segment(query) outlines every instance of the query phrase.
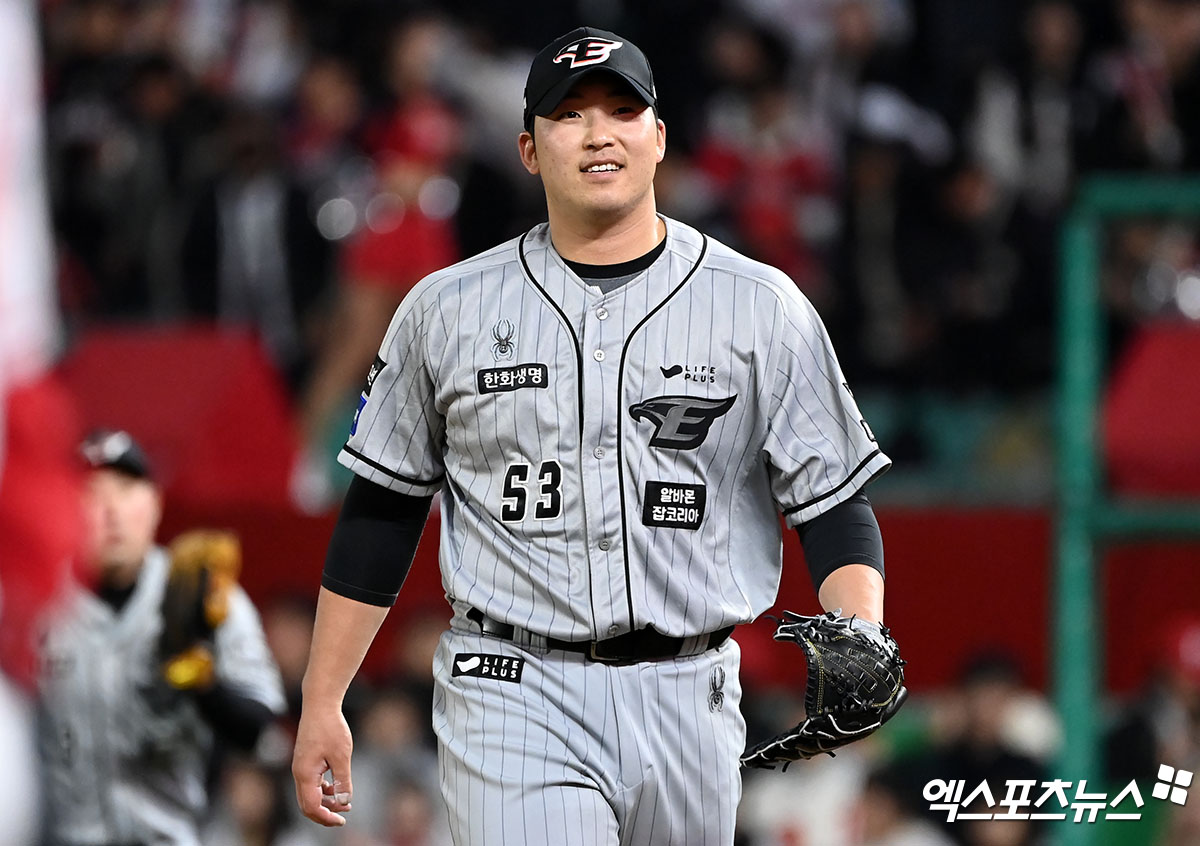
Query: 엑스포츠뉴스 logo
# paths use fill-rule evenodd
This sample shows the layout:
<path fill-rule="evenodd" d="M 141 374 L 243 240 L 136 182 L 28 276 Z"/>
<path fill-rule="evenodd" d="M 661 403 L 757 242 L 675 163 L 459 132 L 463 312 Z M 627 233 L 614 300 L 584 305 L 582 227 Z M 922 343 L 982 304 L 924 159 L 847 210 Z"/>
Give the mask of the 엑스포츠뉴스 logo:
<path fill-rule="evenodd" d="M 1152 796 L 1157 799 L 1168 800 L 1175 804 L 1182 806 L 1187 803 L 1188 791 L 1192 784 L 1194 773 L 1188 770 L 1174 768 L 1165 764 L 1161 764 L 1158 773 L 1158 780 L 1152 790 Z"/>
<path fill-rule="evenodd" d="M 613 51 L 622 47 L 624 42 L 595 37 L 589 37 L 573 43 L 565 47 L 552 59 L 553 63 L 558 64 L 569 60 L 570 67 L 574 68 L 602 63 L 608 60 Z"/>

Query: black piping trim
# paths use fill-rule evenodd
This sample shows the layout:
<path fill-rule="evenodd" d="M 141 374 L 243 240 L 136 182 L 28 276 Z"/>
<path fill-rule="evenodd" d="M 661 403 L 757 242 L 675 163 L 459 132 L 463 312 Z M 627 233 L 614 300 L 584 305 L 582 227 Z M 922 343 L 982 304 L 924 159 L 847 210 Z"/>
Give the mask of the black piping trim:
<path fill-rule="evenodd" d="M 579 442 L 581 451 L 583 442 L 583 421 L 584 405 L 583 380 L 583 361 L 581 345 L 572 325 L 567 316 L 558 303 L 553 300 L 535 277 L 528 264 L 524 250 L 524 245 L 529 235 L 528 231 L 521 239 L 518 246 L 518 254 L 526 276 L 540 293 L 545 301 L 553 308 L 568 331 L 575 347 L 577 363 L 578 425 Z M 580 470 L 582 476 L 582 466 Z"/>
<path fill-rule="evenodd" d="M 353 449 L 348 444 L 341 447 L 345 452 L 390 477 L 399 481 L 418 486 L 431 486 L 439 483 L 445 478 L 444 474 L 431 480 L 423 480 L 403 475 L 395 472 Z"/>
<path fill-rule="evenodd" d="M 626 514 L 627 514 L 623 468 L 623 448 L 622 427 L 625 414 L 619 411 L 617 417 L 617 430 L 616 437 L 617 449 L 618 489 L 620 493 L 622 540 L 630 630 L 635 628 L 631 585 L 629 544 Z M 709 240 L 706 235 L 702 235 L 702 244 L 700 253 L 694 265 L 687 273 L 681 282 L 630 331 L 623 346 L 618 369 L 617 400 L 620 408 L 623 395 L 623 378 L 625 370 L 625 362 L 630 343 L 639 330 L 687 284 L 706 259 Z"/>
<path fill-rule="evenodd" d="M 844 481 L 826 493 L 784 511 L 782 515 L 787 516 L 800 511 L 836 494 L 844 487 L 852 482 L 868 463 L 881 453 L 881 449 L 876 449 L 864 459 L 859 464 Z"/>
<path fill-rule="evenodd" d="M 583 382 L 584 376 L 582 346 L 572 324 L 559 304 L 551 297 L 536 278 L 528 264 L 524 247 L 530 232 L 526 232 L 521 238 L 518 245 L 518 255 L 526 277 L 540 294 L 544 301 L 553 309 L 568 332 L 575 347 L 577 375 L 577 414 L 579 459 L 576 463 L 578 470 L 581 491 L 586 489 L 583 462 L 584 407 L 584 395 Z M 594 575 L 590 545 L 586 541 L 588 534 L 586 501 L 580 505 L 583 513 L 585 541 L 584 545 L 589 575 L 588 582 L 589 601 L 592 615 L 592 627 L 595 632 L 597 622 L 594 591 Z"/>

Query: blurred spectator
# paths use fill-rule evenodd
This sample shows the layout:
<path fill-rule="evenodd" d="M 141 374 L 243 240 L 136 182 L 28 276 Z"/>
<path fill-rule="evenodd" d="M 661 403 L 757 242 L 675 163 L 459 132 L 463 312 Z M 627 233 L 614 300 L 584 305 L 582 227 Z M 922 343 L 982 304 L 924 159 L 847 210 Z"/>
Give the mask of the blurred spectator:
<path fill-rule="evenodd" d="M 868 775 L 855 816 L 861 827 L 860 838 L 854 841 L 862 846 L 953 846 L 953 842 L 932 825 L 919 818 L 921 787 L 918 778 L 902 766 L 892 764 L 875 769 Z"/>
<path fill-rule="evenodd" d="M 838 751 L 836 757 L 820 757 L 791 766 L 786 772 L 759 771 L 745 774 L 742 799 L 738 809 L 738 828 L 753 846 L 792 846 L 797 843 L 815 846 L 838 846 L 855 842 L 855 835 L 859 828 L 859 797 L 866 782 L 873 740 L 867 740 Z M 803 712 L 798 702 L 796 711 L 778 725 L 795 724 Z"/>
<path fill-rule="evenodd" d="M 136 138 L 121 108 L 129 71 L 129 58 L 123 53 L 124 38 L 132 19 L 132 9 L 117 0 L 73 0 L 58 7 L 49 25 L 50 59 L 54 62 L 48 75 L 48 159 L 55 228 L 68 255 L 78 264 L 75 298 L 92 314 L 119 316 L 146 316 L 150 309 L 149 282 L 138 263 L 137 247 L 127 242 L 126 211 L 133 211 L 137 225 L 145 225 L 144 208 L 153 202 L 153 172 L 142 168 Z"/>
<path fill-rule="evenodd" d="M 301 430 L 305 446 L 293 480 L 293 499 L 304 510 L 318 511 L 328 507 L 335 496 L 330 477 L 333 450 L 326 447 L 333 430 L 339 439 L 349 423 L 353 391 L 361 384 L 395 310 L 406 293 L 425 275 L 453 263 L 459 256 L 452 221 L 461 199 L 461 187 L 448 174 L 461 149 L 461 128 L 457 115 L 436 89 L 433 71 L 448 43 L 443 21 L 422 15 L 400 24 L 392 35 L 385 66 L 393 100 L 370 121 L 366 136 L 377 173 L 376 192 L 363 211 L 365 226 L 347 242 L 342 262 L 340 289 L 330 317 L 324 345 L 300 405 Z M 333 234 L 343 236 L 353 228 L 356 211 L 346 202 L 338 213 L 350 226 Z"/>
<path fill-rule="evenodd" d="M 228 79 L 228 90 L 235 99 L 277 108 L 288 99 L 304 66 L 308 33 L 304 32 L 303 22 L 297 15 L 295 5 L 287 0 L 253 0 L 234 5 L 236 28 L 229 43 L 229 51 L 223 71 Z"/>
<path fill-rule="evenodd" d="M 783 270 L 819 305 L 828 295 L 818 251 L 829 243 L 837 231 L 833 165 L 827 139 L 812 136 L 811 127 L 796 108 L 788 83 L 791 60 L 787 44 L 767 29 L 734 22 L 713 29 L 710 54 L 721 86 L 709 105 L 704 138 L 697 151 L 696 162 L 711 183 L 729 219 L 729 236 L 744 250 Z"/>
<path fill-rule="evenodd" d="M 920 360 L 924 383 L 956 391 L 970 391 L 991 385 L 1010 389 L 1023 383 L 1028 374 L 1009 353 L 1011 339 L 1022 331 L 1023 315 L 1014 311 L 1015 291 L 1018 281 L 1019 258 L 1009 238 L 1008 217 L 993 176 L 973 162 L 959 158 L 940 170 L 927 194 L 906 197 L 910 206 L 901 216 L 898 234 L 905 246 L 898 263 L 901 279 L 916 310 L 934 332 L 931 353 Z"/>
<path fill-rule="evenodd" d="M 353 69 L 344 61 L 334 55 L 321 55 L 313 58 L 303 72 L 297 85 L 294 106 L 285 126 L 285 145 L 288 162 L 300 183 L 318 204 L 353 188 L 356 181 L 362 182 L 362 170 L 366 161 L 360 145 L 365 117 L 364 93 Z"/>
<path fill-rule="evenodd" d="M 967 127 L 967 142 L 974 156 L 1013 201 L 1021 200 L 1036 214 L 1060 214 L 1067 203 L 1077 167 L 1076 158 L 1083 133 L 1094 119 L 1095 104 L 1084 84 L 1083 30 L 1079 13 L 1069 0 L 1036 0 L 1025 14 L 1021 53 L 1012 68 L 999 64 L 987 68 L 979 77 L 973 113 Z"/>
<path fill-rule="evenodd" d="M 220 786 L 221 801 L 214 808 L 210 821 L 205 827 L 203 841 L 207 846 L 317 846 L 320 842 L 318 833 L 310 826 L 300 824 L 291 793 L 289 773 L 287 766 L 265 764 L 250 758 L 239 756 L 227 759 L 224 764 Z"/>
<path fill-rule="evenodd" d="M 888 9 L 895 6 L 878 0 L 843 0 L 824 4 L 826 37 L 818 50 L 804 55 L 800 90 L 808 104 L 807 117 L 828 146 L 830 155 L 840 162 L 845 153 L 844 144 L 846 137 L 858 131 L 882 141 L 909 144 L 929 164 L 946 159 L 952 148 L 952 138 L 937 116 L 919 106 L 914 97 L 920 86 L 911 69 L 913 60 L 905 43 L 895 38 L 894 26 L 889 38 Z"/>
<path fill-rule="evenodd" d="M 896 42 L 908 35 L 911 27 L 911 13 L 905 0 L 797 0 L 737 0 L 736 5 L 762 25 L 775 28 L 786 35 L 794 51 L 799 55 L 805 57 L 827 51 L 837 38 L 838 17 L 847 6 L 858 6 L 852 13 L 856 16 L 867 14 L 872 20 L 872 26 L 885 41 Z"/>
<path fill-rule="evenodd" d="M 414 819 L 413 844 L 423 843 L 420 833 L 435 822 L 445 827 L 446 816 L 439 789 L 437 755 L 428 733 L 429 718 L 422 691 L 403 685 L 392 685 L 376 691 L 355 726 L 357 740 L 354 767 L 356 809 L 352 817 L 352 827 L 390 844 L 403 829 L 393 829 L 397 808 L 391 807 L 394 791 L 411 787 L 423 798 L 425 820 Z"/>
<path fill-rule="evenodd" d="M 412 780 L 399 779 L 393 782 L 385 803 L 387 810 L 387 822 L 385 834 L 381 841 L 381 846 L 450 846 L 449 830 L 444 823 L 444 812 L 440 810 L 440 793 Z"/>
<path fill-rule="evenodd" d="M 1082 149 L 1089 168 L 1173 170 L 1200 166 L 1200 6 L 1190 0 L 1122 0 L 1117 4 L 1122 16 L 1125 44 L 1098 61 L 1091 78 L 1100 99 L 1098 119 L 1086 145 Z"/>
<path fill-rule="evenodd" d="M 132 139 L 137 149 L 137 171 L 140 190 L 126 208 L 121 231 L 115 235 L 127 246 L 135 269 L 145 276 L 151 310 L 158 316 L 178 314 L 183 305 L 181 270 L 177 260 L 182 224 L 180 199 L 194 188 L 200 148 L 210 140 L 220 123 L 220 106 L 197 90 L 192 81 L 167 53 L 152 53 L 137 60 L 133 66 L 126 99 Z"/>
<path fill-rule="evenodd" d="M 1004 653 L 981 653 L 964 668 L 958 688 L 945 704 L 940 727 L 942 735 L 930 754 L 923 756 L 918 783 L 923 784 L 931 779 L 964 780 L 968 794 L 985 781 L 994 792 L 1003 793 L 1009 779 L 1042 780 L 1047 774 L 1044 766 L 1056 750 L 1057 731 L 1049 707 L 1023 686 L 1018 666 Z M 1035 830 L 1027 826 L 967 826 L 960 823 L 948 823 L 944 815 L 937 818 L 944 827 L 944 832 L 956 842 L 970 846 L 1011 843 L 1015 846 L 1028 842 Z"/>
<path fill-rule="evenodd" d="M 917 308 L 903 284 L 899 265 L 903 217 L 914 181 L 913 155 L 906 145 L 861 136 L 853 138 L 847 146 L 843 232 L 833 266 L 838 282 L 836 307 L 829 311 L 827 322 L 834 338 L 844 337 L 842 360 L 847 371 L 858 373 L 865 382 L 893 386 L 916 385 L 922 377 L 922 368 L 935 336 L 933 315 Z"/>
<path fill-rule="evenodd" d="M 1084 29 L 1080 14 L 1069 0 L 1036 0 L 1025 13 L 1021 49 L 1012 65 L 994 64 L 979 75 L 974 106 L 964 130 L 967 150 L 996 183 L 998 210 L 1009 214 L 1007 241 L 1016 247 L 1018 267 L 1009 307 L 1022 328 L 1009 334 L 1006 356 L 1021 373 L 1021 384 L 1043 385 L 1050 377 L 1049 363 L 1053 360 L 1054 307 L 1058 267 L 1058 227 L 1070 201 L 1081 155 L 1097 117 L 1097 98 L 1085 79 Z"/>
<path fill-rule="evenodd" d="M 315 601 L 308 595 L 285 594 L 274 598 L 263 609 L 263 628 L 268 645 L 279 668 L 287 705 L 287 716 L 293 732 L 300 713 L 302 679 L 308 660 L 315 614 Z"/>
<path fill-rule="evenodd" d="M 1160 763 L 1194 769 L 1187 764 L 1200 764 L 1200 618 L 1191 617 L 1170 621 L 1162 626 L 1157 641 L 1158 660 L 1144 686 L 1135 699 L 1120 714 L 1107 738 L 1107 771 L 1111 784 L 1125 784 L 1132 778 L 1154 781 Z"/>
<path fill-rule="evenodd" d="M 181 260 L 188 313 L 230 326 L 251 328 L 259 335 L 275 363 L 293 388 L 299 385 L 311 359 L 310 329 L 329 282 L 332 254 L 328 243 L 319 233 L 309 213 L 309 199 L 283 166 L 278 126 L 270 114 L 244 107 L 229 112 L 223 125 L 220 169 L 204 188 L 192 210 L 184 235 Z"/>

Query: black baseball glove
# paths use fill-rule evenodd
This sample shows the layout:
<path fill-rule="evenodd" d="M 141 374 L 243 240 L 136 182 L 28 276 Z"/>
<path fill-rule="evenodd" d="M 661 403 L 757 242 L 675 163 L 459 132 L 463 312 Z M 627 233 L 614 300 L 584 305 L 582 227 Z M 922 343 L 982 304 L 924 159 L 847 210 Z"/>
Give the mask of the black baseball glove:
<path fill-rule="evenodd" d="M 169 550 L 170 569 L 162 601 L 163 627 L 159 642 L 159 653 L 164 677 L 172 687 L 183 690 L 204 690 L 214 681 L 214 661 L 211 645 L 215 631 L 225 620 L 232 591 L 237 582 L 241 566 L 241 549 L 238 537 L 230 532 L 211 530 L 193 530 L 183 534 L 172 543 Z"/>
<path fill-rule="evenodd" d="M 834 755 L 834 750 L 869 735 L 895 714 L 908 696 L 903 683 L 903 667 L 906 662 L 900 658 L 897 644 L 886 628 L 877 628 L 832 612 L 816 616 L 803 616 L 785 612 L 774 636 L 776 640 L 794 642 L 804 650 L 808 671 L 805 698 L 805 720 L 795 727 L 749 749 L 741 759 L 742 766 L 772 768 L 779 764 L 785 770 L 790 763 L 822 754 Z"/>

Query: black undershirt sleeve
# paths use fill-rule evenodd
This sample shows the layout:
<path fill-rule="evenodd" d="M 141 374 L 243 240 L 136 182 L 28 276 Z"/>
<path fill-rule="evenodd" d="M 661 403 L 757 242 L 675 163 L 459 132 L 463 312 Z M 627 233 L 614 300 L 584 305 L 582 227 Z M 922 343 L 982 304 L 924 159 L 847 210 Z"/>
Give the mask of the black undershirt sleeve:
<path fill-rule="evenodd" d="M 268 706 L 256 699 L 241 694 L 225 683 L 218 682 L 207 690 L 196 694 L 195 699 L 200 712 L 216 733 L 243 751 L 249 751 L 253 749 L 262 731 L 275 719 L 275 715 Z"/>
<path fill-rule="evenodd" d="M 385 607 L 394 604 L 411 564 L 430 509 L 433 496 L 417 497 L 401 494 L 357 476 L 351 482 L 329 544 L 321 585 L 333 592 L 364 603 Z"/>
<path fill-rule="evenodd" d="M 796 527 L 802 544 L 813 585 L 819 591 L 821 584 L 835 570 L 846 565 L 856 563 L 871 566 L 884 576 L 884 556 L 882 539 L 877 520 L 866 494 L 861 490 L 852 497 L 812 519 Z"/>

